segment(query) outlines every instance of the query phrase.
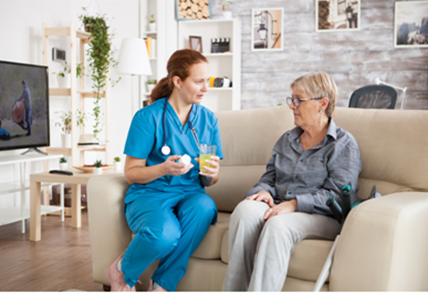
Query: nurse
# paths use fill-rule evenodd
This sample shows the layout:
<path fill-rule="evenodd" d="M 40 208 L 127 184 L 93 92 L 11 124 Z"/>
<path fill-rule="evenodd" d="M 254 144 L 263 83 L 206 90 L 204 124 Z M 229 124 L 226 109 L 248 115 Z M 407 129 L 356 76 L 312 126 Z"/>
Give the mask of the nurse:
<path fill-rule="evenodd" d="M 152 104 L 138 111 L 132 120 L 125 147 L 126 160 L 124 171 L 126 179 L 131 185 L 125 197 L 125 214 L 129 227 L 136 234 L 124 253 L 105 270 L 106 277 L 111 286 L 111 291 L 135 291 L 135 285 L 143 272 L 153 261 L 160 259 L 159 266 L 152 277 L 148 291 L 174 291 L 179 281 L 185 274 L 189 258 L 201 242 L 210 225 L 217 221 L 217 209 L 215 203 L 205 192 L 205 187 L 215 184 L 219 179 L 219 161 L 223 156 L 218 121 L 214 114 L 200 104 L 206 92 L 209 79 L 209 69 L 207 59 L 197 51 L 185 49 L 176 51 L 170 58 L 167 65 L 168 76 L 160 81 L 152 92 L 151 97 Z M 198 168 L 199 144 L 217 145 L 216 156 L 212 157 L 207 167 L 208 173 L 201 173 Z M 188 166 L 177 161 L 186 153 L 192 160 Z"/>

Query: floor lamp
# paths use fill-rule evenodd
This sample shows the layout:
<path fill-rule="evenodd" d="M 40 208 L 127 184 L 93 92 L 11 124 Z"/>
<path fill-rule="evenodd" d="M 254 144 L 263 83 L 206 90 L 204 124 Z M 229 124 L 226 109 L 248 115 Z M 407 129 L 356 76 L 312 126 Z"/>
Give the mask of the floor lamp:
<path fill-rule="evenodd" d="M 134 115 L 134 75 L 151 75 L 152 73 L 148 55 L 146 45 L 144 39 L 134 38 L 123 39 L 121 46 L 118 59 L 118 65 L 115 73 L 121 74 L 130 75 L 132 76 L 131 83 L 132 90 L 131 101 L 132 102 L 131 106 L 132 116 Z"/>

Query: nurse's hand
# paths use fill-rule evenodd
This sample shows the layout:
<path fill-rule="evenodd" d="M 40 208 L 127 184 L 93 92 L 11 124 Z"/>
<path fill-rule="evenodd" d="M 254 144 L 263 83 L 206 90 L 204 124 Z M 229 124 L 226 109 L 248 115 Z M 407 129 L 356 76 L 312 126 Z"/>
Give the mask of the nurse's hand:
<path fill-rule="evenodd" d="M 209 166 L 204 166 L 205 170 L 209 171 L 207 172 L 209 173 L 200 172 L 199 174 L 203 176 L 205 176 L 209 178 L 215 178 L 218 176 L 219 172 L 220 165 L 219 164 L 220 158 L 217 156 L 213 156 L 212 155 L 211 160 L 206 160 L 205 162 L 211 165 Z M 199 164 L 199 158 L 195 158 L 195 159 Z"/>
<path fill-rule="evenodd" d="M 190 163 L 189 165 L 185 165 L 181 163 L 176 162 L 176 160 L 178 160 L 182 157 L 177 155 L 172 155 L 167 158 L 163 164 L 162 162 L 164 173 L 165 175 L 169 175 L 176 176 L 182 175 L 188 172 L 194 165 Z"/>

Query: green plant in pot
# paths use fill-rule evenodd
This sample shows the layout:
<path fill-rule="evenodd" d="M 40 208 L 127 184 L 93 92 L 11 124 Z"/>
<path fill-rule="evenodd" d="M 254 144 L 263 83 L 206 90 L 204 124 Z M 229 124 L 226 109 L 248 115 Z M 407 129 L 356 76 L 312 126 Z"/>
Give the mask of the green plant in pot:
<path fill-rule="evenodd" d="M 61 134 L 63 147 L 66 148 L 71 148 L 71 132 L 72 128 L 71 117 L 71 111 L 66 112 L 64 111 L 57 111 L 54 113 L 60 114 L 59 120 L 55 122 L 55 126 L 60 127 L 63 132 L 63 134 Z M 76 114 L 76 126 L 84 125 L 85 114 L 81 112 L 81 111 L 77 109 Z"/>
<path fill-rule="evenodd" d="M 116 171 L 120 171 L 121 169 L 121 160 L 119 156 L 118 156 L 114 158 L 114 163 L 115 169 Z"/>
<path fill-rule="evenodd" d="M 155 32 L 156 30 L 156 24 L 154 14 L 151 14 L 150 16 L 149 23 L 149 27 L 151 32 Z"/>
<path fill-rule="evenodd" d="M 157 81 L 158 80 L 153 79 L 149 79 L 147 82 L 148 93 L 149 92 L 150 94 L 156 85 Z"/>
<path fill-rule="evenodd" d="M 67 159 L 65 157 L 61 157 L 59 161 L 60 165 L 60 170 L 66 170 L 68 167 Z"/>
<path fill-rule="evenodd" d="M 102 160 L 95 160 L 94 165 L 94 169 L 93 167 L 94 174 L 102 174 L 103 165 Z"/>
<path fill-rule="evenodd" d="M 59 88 L 70 88 L 70 80 L 69 75 L 71 72 L 71 65 L 66 62 L 68 61 L 64 61 L 64 63 L 61 67 L 61 68 L 58 72 L 54 72 L 51 74 L 56 75 L 57 75 L 58 79 L 58 84 Z M 82 76 L 84 76 L 84 64 L 82 63 L 77 63 L 76 68 L 76 77 L 78 78 Z"/>
<path fill-rule="evenodd" d="M 223 3 L 222 7 L 223 13 L 223 18 L 226 19 L 232 19 L 232 12 L 227 10 L 226 9 L 226 5 L 227 3 L 232 4 L 233 4 L 233 1 L 227 0 L 221 0 L 222 4 Z"/>
<path fill-rule="evenodd" d="M 117 63 L 112 56 L 113 52 L 111 44 L 111 38 L 114 36 L 108 32 L 110 28 L 107 24 L 105 14 L 101 15 L 91 16 L 84 14 L 79 16 L 85 29 L 85 31 L 91 33 L 90 41 L 86 52 L 88 56 L 89 66 L 91 74 L 92 86 L 95 98 L 93 110 L 94 120 L 93 131 L 95 138 L 99 139 L 98 136 L 102 129 L 103 125 L 101 122 L 102 115 L 101 110 L 101 98 L 105 92 L 106 83 L 111 66 L 115 67 Z M 120 76 L 117 80 L 112 82 L 112 87 L 120 81 Z M 87 9 L 81 8 L 85 11 Z"/>

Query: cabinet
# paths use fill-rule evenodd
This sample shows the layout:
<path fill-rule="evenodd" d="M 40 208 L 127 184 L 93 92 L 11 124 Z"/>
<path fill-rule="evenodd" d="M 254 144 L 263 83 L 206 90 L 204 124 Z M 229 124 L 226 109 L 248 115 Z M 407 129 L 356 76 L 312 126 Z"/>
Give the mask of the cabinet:
<path fill-rule="evenodd" d="M 110 87 L 109 76 L 106 80 L 105 92 L 102 98 L 104 101 L 104 116 L 105 120 L 104 125 L 105 139 L 105 143 L 97 145 L 78 146 L 78 136 L 84 133 L 83 125 L 78 129 L 76 125 L 76 110 L 79 109 L 84 113 L 84 100 L 88 98 L 94 98 L 94 94 L 92 90 L 85 88 L 85 81 L 83 76 L 80 77 L 78 90 L 77 85 L 76 71 L 77 63 L 77 50 L 79 50 L 79 63 L 84 63 L 85 57 L 85 44 L 89 44 L 91 34 L 83 31 L 77 30 L 75 24 L 71 23 L 70 27 L 49 27 L 43 23 L 42 35 L 43 41 L 43 64 L 49 66 L 49 62 L 50 52 L 48 44 L 49 37 L 54 36 L 65 36 L 69 38 L 70 42 L 70 58 L 67 58 L 71 68 L 70 78 L 71 80 L 71 88 L 49 88 L 49 96 L 61 96 L 66 98 L 70 97 L 70 104 L 72 125 L 71 138 L 71 148 L 64 148 L 50 147 L 46 148 L 46 152 L 50 154 L 59 154 L 72 157 L 72 166 L 76 166 L 83 165 L 85 152 L 92 151 L 100 151 L 105 152 L 105 164 L 110 160 L 109 111 Z"/>
<path fill-rule="evenodd" d="M 189 36 L 202 36 L 202 45 L 203 55 L 208 59 L 211 77 L 228 77 L 232 82 L 234 87 L 228 88 L 209 88 L 207 93 L 204 98 L 202 104 L 213 111 L 232 110 L 239 110 L 241 107 L 241 26 L 240 20 L 234 19 L 227 20 L 223 19 L 214 19 L 212 20 L 178 21 L 178 49 L 189 48 Z M 230 38 L 230 51 L 233 53 L 211 53 L 211 40 L 215 38 Z"/>
<path fill-rule="evenodd" d="M 167 76 L 167 72 L 166 68 L 168 59 L 177 49 L 177 23 L 175 13 L 175 4 L 174 0 L 164 0 L 160 1 L 154 0 L 140 0 L 140 38 L 145 38 L 150 37 L 156 39 L 156 53 L 154 58 L 150 58 L 150 62 L 152 71 L 152 76 L 140 76 L 140 101 L 146 99 L 150 93 L 147 88 L 146 80 L 154 79 L 158 81 Z M 149 25 L 150 15 L 153 15 L 156 23 L 156 31 L 150 30 Z M 142 107 L 141 102 L 139 108 Z"/>

